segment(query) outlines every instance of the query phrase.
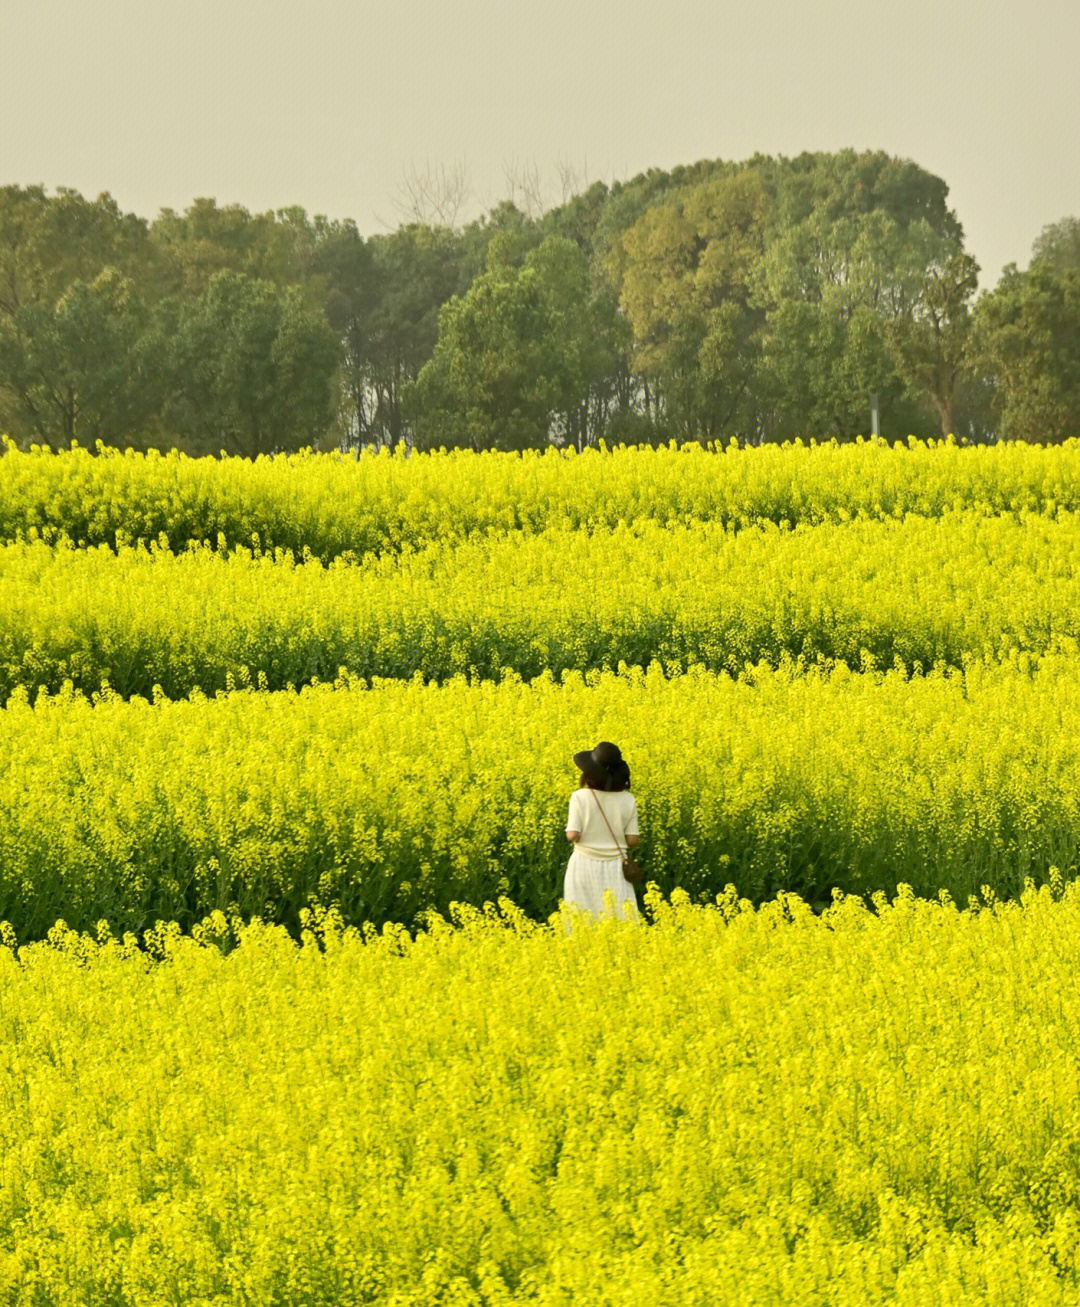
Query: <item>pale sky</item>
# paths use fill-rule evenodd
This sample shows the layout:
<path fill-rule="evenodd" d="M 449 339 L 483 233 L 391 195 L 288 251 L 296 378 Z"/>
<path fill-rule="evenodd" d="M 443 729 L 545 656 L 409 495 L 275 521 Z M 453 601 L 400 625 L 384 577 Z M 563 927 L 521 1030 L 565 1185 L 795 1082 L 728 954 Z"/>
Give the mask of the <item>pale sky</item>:
<path fill-rule="evenodd" d="M 1047 223 L 1080 213 L 1080 4 L 1073 0 L 896 0 L 892 3 L 668 0 L 473 0 L 350 0 L 213 0 L 0 0 L 0 183 L 68 185 L 91 197 L 108 190 L 123 208 L 151 217 L 164 206 L 182 209 L 199 195 L 261 211 L 298 203 L 311 213 L 354 218 L 364 233 L 396 226 L 403 174 L 411 169 L 463 164 L 471 181 L 470 217 L 507 195 L 506 170 L 534 168 L 557 199 L 560 160 L 593 180 L 625 179 L 650 166 L 844 148 L 881 149 L 911 159 L 944 178 L 986 287 L 1010 260 L 1026 266 L 1033 240 Z"/>

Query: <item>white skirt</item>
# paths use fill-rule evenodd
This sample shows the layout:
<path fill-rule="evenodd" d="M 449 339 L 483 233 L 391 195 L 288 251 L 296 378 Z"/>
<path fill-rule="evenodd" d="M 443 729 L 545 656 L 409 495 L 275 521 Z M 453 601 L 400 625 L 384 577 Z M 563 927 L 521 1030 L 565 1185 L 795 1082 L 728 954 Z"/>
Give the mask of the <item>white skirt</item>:
<path fill-rule="evenodd" d="M 615 898 L 615 915 L 621 918 L 637 918 L 638 910 L 634 888 L 625 878 L 622 868 L 622 858 L 597 859 L 586 856 L 575 848 L 568 862 L 564 885 L 564 901 L 596 916 L 611 915 L 605 904 L 605 891 L 611 889 Z"/>

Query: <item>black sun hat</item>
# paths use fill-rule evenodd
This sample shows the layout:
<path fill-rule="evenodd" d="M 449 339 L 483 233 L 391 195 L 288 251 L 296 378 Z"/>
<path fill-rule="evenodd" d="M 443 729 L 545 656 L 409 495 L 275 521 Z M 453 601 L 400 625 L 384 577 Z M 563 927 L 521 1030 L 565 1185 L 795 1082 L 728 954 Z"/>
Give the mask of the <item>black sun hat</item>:
<path fill-rule="evenodd" d="M 629 786 L 630 772 L 618 746 L 603 740 L 593 750 L 576 753 L 573 757 L 574 764 L 593 786 L 606 791 Z"/>

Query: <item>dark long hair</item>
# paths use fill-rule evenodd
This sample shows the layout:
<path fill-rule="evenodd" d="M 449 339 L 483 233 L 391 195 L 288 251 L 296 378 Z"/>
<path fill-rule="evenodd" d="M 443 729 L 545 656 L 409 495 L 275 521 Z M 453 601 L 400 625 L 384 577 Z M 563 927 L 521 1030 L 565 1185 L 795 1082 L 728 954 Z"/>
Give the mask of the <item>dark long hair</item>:
<path fill-rule="evenodd" d="M 629 789 L 630 783 L 629 769 L 627 768 L 624 777 L 614 783 L 608 789 L 602 789 L 588 780 L 583 772 L 580 776 L 579 788 L 583 788 L 598 789 L 602 792 L 621 792 Z"/>

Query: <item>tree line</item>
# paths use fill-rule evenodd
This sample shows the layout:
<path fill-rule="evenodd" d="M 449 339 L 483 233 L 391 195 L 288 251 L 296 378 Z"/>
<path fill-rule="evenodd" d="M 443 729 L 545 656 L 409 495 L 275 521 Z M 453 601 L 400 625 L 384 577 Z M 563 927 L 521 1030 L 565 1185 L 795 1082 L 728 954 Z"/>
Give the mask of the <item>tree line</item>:
<path fill-rule="evenodd" d="M 684 440 L 851 439 L 870 430 L 870 395 L 877 396 L 882 435 L 1053 442 L 1080 433 L 1080 220 L 1067 219 L 1044 229 L 1025 272 L 1010 264 L 994 288 L 977 295 L 977 272 L 943 182 L 914 163 L 877 152 L 844 152 L 650 170 L 624 183 L 594 183 L 545 213 L 505 201 L 476 221 L 408 221 L 392 232 L 363 237 L 354 222 L 312 217 L 298 206 L 262 214 L 200 198 L 182 214 L 166 208 L 152 221 L 122 211 L 107 193 L 91 201 L 72 189 L 0 188 L 0 429 L 21 444 L 108 444 L 248 455 L 305 447 L 522 448 Z"/>

